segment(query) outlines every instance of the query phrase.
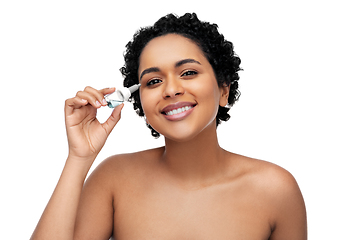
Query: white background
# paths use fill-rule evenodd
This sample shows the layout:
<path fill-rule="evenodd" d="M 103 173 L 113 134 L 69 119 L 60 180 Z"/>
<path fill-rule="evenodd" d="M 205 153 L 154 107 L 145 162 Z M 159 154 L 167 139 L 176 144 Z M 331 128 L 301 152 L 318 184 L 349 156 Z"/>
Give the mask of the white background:
<path fill-rule="evenodd" d="M 118 86 L 122 80 L 118 69 L 122 66 L 124 47 L 138 28 L 152 24 L 160 17 L 171 12 L 181 15 L 187 12 L 197 12 L 199 19 L 217 23 L 221 32 L 234 44 L 235 50 L 242 59 L 241 86 L 242 97 L 230 112 L 232 118 L 218 127 L 220 145 L 226 149 L 241 154 L 270 161 L 287 169 L 295 176 L 302 190 L 307 207 L 309 239 L 360 239 L 358 233 L 360 209 L 359 147 L 360 139 L 359 95 L 360 65 L 359 9 L 355 1 L 205 1 L 201 3 L 194 1 L 42 1 L 1 1 L 0 6 L 0 31 L 1 129 L 0 202 L 0 239 L 28 239 L 32 232 L 57 182 L 67 155 L 67 142 L 64 128 L 63 111 L 64 101 L 88 85 L 98 88 Z M 126 104 L 121 119 L 94 165 L 112 154 L 136 151 L 162 145 L 163 139 L 154 140 L 142 119 L 135 114 L 131 104 Z M 111 113 L 104 109 L 99 112 L 99 118 L 104 119 Z"/>

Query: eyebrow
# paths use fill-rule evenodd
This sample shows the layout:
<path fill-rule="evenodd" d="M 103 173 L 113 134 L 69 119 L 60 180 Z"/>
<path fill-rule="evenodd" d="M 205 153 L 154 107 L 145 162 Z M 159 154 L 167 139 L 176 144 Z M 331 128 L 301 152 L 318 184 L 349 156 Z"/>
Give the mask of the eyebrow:
<path fill-rule="evenodd" d="M 157 67 L 150 67 L 152 68 L 148 68 L 143 71 L 140 76 L 140 81 L 144 75 L 149 73 L 156 72 L 160 72 L 160 69 Z"/>
<path fill-rule="evenodd" d="M 184 64 L 189 63 L 196 63 L 200 65 L 201 65 L 200 62 L 199 62 L 194 59 L 185 59 L 181 60 L 175 63 L 175 66 L 176 68 L 179 67 Z"/>
<path fill-rule="evenodd" d="M 177 68 L 181 66 L 182 65 L 189 63 L 195 63 L 201 65 L 201 63 L 194 59 L 190 59 L 191 58 L 187 59 L 184 59 L 179 61 L 175 63 L 175 68 Z M 156 72 L 160 72 L 160 68 L 156 67 L 150 67 L 152 68 L 148 68 L 143 71 L 142 72 L 140 76 L 140 81 L 144 75 L 149 73 Z"/>

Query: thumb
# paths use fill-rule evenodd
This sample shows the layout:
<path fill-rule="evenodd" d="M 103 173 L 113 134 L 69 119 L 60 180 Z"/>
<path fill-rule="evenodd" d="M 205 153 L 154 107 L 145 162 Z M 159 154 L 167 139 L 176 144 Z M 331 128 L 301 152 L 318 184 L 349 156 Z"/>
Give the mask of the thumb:
<path fill-rule="evenodd" d="M 105 130 L 108 135 L 109 135 L 119 120 L 120 120 L 121 116 L 121 111 L 124 106 L 124 103 L 123 103 L 116 107 L 115 107 L 112 113 L 108 119 L 102 125 L 102 126 Z"/>

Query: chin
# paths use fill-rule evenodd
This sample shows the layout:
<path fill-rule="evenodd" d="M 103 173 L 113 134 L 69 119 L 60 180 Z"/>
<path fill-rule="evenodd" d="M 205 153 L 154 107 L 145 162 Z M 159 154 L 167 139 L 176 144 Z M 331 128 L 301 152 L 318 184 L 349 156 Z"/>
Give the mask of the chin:
<path fill-rule="evenodd" d="M 171 133 L 167 132 L 159 132 L 164 138 L 175 142 L 186 142 L 190 141 L 195 138 L 198 134 L 187 132 L 189 131 L 172 131 Z"/>
<path fill-rule="evenodd" d="M 172 135 L 170 136 L 168 135 L 163 137 L 166 137 L 164 138 L 175 142 L 182 143 L 188 142 L 190 141 L 196 137 L 196 135 L 180 135 L 182 136 L 177 135 L 177 136 Z"/>
<path fill-rule="evenodd" d="M 195 126 L 191 127 L 188 125 L 184 126 L 180 126 L 174 127 L 170 130 L 164 132 L 158 131 L 161 135 L 163 135 L 165 139 L 169 139 L 169 140 L 181 143 L 187 142 L 193 140 L 201 135 L 205 134 L 208 136 L 208 134 L 206 134 L 210 131 L 216 131 L 216 124 L 214 120 L 212 123 L 206 124 L 202 126 Z"/>

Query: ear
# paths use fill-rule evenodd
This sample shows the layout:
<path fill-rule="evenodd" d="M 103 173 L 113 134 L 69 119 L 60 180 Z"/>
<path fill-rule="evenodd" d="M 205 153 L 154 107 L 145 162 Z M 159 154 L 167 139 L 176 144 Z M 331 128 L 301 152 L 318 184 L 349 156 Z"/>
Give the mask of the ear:
<path fill-rule="evenodd" d="M 228 85 L 224 84 L 222 85 L 224 86 L 220 87 L 220 95 L 221 93 L 220 98 L 219 105 L 223 107 L 224 107 L 228 104 L 228 100 L 230 89 L 230 84 Z"/>

